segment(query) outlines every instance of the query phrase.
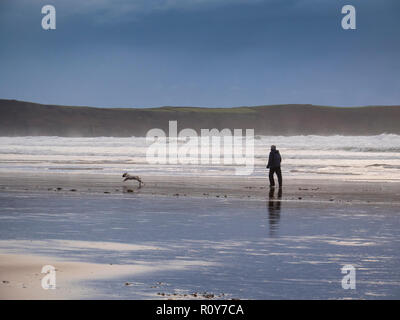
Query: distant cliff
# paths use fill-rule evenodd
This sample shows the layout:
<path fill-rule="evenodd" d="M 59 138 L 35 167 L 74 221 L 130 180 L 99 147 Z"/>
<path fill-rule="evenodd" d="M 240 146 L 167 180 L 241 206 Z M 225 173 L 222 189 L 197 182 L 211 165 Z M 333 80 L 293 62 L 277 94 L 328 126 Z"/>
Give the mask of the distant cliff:
<path fill-rule="evenodd" d="M 178 120 L 178 130 L 185 128 L 192 128 L 196 130 L 217 128 L 240 129 L 253 128 L 258 135 L 359 135 L 374 135 L 384 133 L 400 134 L 400 106 L 378 106 L 343 108 L 308 105 L 280 105 L 249 107 L 221 108 L 168 107 L 135 109 L 127 108 L 104 108 L 45 105 L 21 101 L 0 99 L 0 136 L 87 136 L 91 137 L 100 136 L 145 136 L 147 131 L 152 128 L 160 128 L 168 132 L 168 120 Z"/>

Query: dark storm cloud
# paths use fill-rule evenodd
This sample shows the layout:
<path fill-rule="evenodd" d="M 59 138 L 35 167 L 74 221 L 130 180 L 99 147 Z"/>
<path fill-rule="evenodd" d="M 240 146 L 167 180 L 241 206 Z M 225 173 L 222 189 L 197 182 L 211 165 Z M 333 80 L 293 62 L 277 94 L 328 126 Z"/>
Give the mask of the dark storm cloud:
<path fill-rule="evenodd" d="M 285 103 L 306 103 L 336 105 L 400 104 L 400 81 L 397 76 L 400 69 L 398 58 L 400 52 L 399 37 L 400 24 L 398 18 L 400 6 L 396 1 L 350 1 L 357 8 L 357 30 L 343 30 L 340 25 L 341 9 L 349 1 L 293 0 L 282 1 L 274 0 L 141 0 L 51 1 L 5 0 L 0 5 L 1 73 L 0 97 L 61 104 L 111 106 L 148 106 L 171 105 L 225 106 Z M 41 6 L 52 3 L 57 8 L 57 29 L 53 31 L 41 30 Z"/>

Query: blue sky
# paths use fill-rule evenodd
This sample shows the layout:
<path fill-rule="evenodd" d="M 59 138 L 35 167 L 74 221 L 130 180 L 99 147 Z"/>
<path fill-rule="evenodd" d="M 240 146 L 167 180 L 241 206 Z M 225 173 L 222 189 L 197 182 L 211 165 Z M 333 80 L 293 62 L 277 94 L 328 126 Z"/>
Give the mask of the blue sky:
<path fill-rule="evenodd" d="M 400 105 L 400 1 L 396 0 L 204 0 L 45 0 L 0 0 L 0 98 L 14 99 L 53 104 L 119 107 L 192 106 L 217 107 L 296 103 L 344 106 L 375 105 Z M 57 30 L 46 31 L 41 28 L 41 7 L 47 4 L 53 4 L 57 11 Z M 354 5 L 357 11 L 357 30 L 343 30 L 341 26 L 341 7 L 346 4 Z"/>

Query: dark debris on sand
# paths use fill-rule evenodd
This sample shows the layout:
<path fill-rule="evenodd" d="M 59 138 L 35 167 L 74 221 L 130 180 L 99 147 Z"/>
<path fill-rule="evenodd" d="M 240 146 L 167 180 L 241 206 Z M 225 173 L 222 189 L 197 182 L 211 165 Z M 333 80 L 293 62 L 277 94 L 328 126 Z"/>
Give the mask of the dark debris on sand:
<path fill-rule="evenodd" d="M 223 298 L 225 297 L 225 294 L 223 293 L 216 295 L 218 294 L 209 293 L 205 292 L 203 293 L 199 293 L 195 292 L 190 294 L 183 293 L 185 294 L 179 293 L 170 293 L 158 292 L 157 295 L 164 297 L 186 298 L 190 297 L 202 299 L 206 299 Z"/>

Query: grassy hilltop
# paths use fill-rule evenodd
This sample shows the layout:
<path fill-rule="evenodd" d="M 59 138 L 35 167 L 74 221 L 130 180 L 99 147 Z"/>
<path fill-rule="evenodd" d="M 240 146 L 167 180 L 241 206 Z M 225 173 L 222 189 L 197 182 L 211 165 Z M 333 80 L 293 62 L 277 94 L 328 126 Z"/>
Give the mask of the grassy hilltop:
<path fill-rule="evenodd" d="M 11 100 L 0 99 L 0 136 L 35 136 L 39 135 L 56 136 L 144 136 L 149 129 L 158 128 L 168 131 L 168 120 L 178 120 L 178 130 L 185 128 L 192 128 L 199 132 L 201 128 L 208 129 L 239 129 L 254 128 L 257 135 L 334 135 L 374 135 L 384 133 L 400 134 L 400 106 L 376 106 L 343 108 L 297 104 L 293 105 L 279 105 L 227 108 L 166 107 L 154 108 L 102 108 L 47 105 Z"/>

